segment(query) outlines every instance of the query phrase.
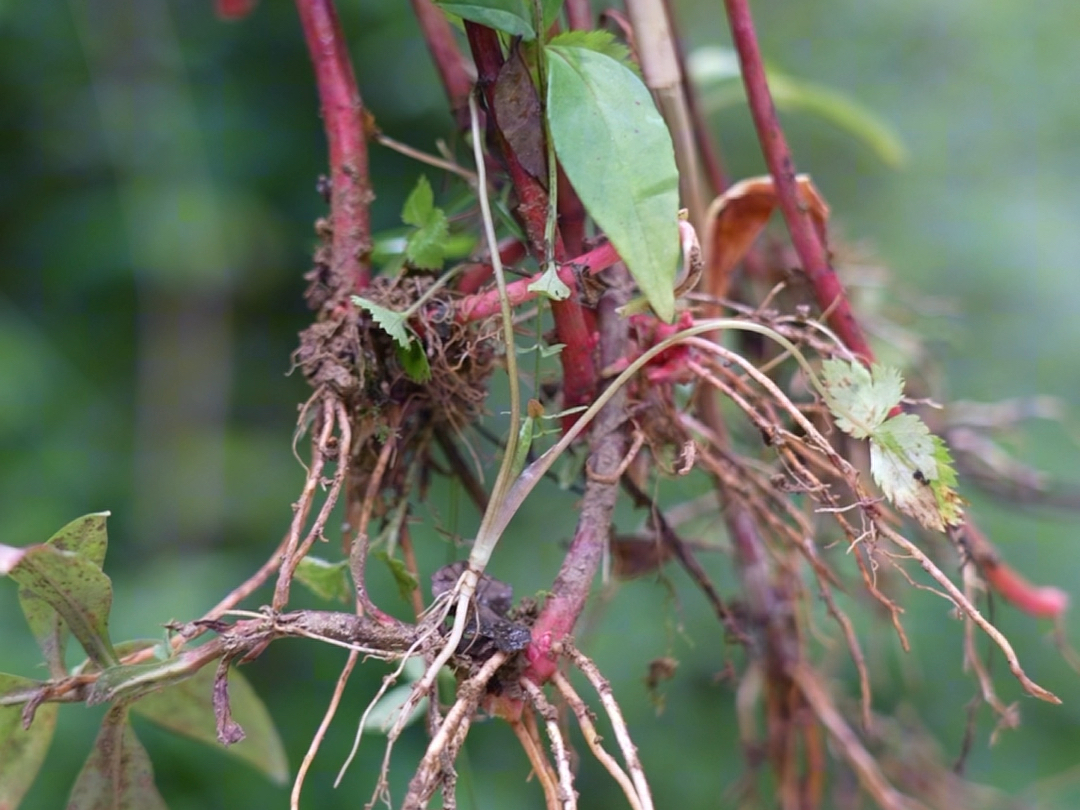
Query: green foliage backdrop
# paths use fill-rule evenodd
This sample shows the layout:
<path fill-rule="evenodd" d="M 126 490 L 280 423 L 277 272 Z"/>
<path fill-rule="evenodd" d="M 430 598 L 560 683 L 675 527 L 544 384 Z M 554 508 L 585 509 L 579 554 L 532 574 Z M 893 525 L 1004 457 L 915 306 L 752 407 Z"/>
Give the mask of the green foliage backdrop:
<path fill-rule="evenodd" d="M 315 190 L 325 153 L 310 68 L 292 4 L 267 0 L 241 25 L 216 21 L 210 2 L 0 2 L 0 530 L 9 545 L 41 542 L 73 516 L 112 509 L 107 570 L 115 585 L 114 637 L 157 637 L 162 621 L 196 617 L 259 564 L 284 534 L 303 473 L 289 451 L 297 404 L 308 396 L 303 380 L 286 375 L 296 333 L 309 319 L 300 296 L 322 202 Z M 904 3 L 759 1 L 754 8 L 766 58 L 788 75 L 836 88 L 894 124 L 910 155 L 899 171 L 883 165 L 863 144 L 814 116 L 791 114 L 785 120 L 799 167 L 813 174 L 847 239 L 869 243 L 908 295 L 934 297 L 923 324 L 945 366 L 943 397 L 985 399 L 1045 393 L 1080 401 L 1077 245 L 1080 109 L 1075 42 L 1080 6 L 1060 0 L 1039 4 L 920 0 Z M 661 806 L 717 807 L 745 766 L 734 733 L 731 686 L 714 678 L 725 662 L 714 621 L 695 591 L 676 602 L 663 582 L 647 579 L 614 587 L 584 626 L 585 642 L 621 697 Z M 1035 678 L 1065 699 L 1061 708 L 1023 700 L 1024 726 L 988 746 L 989 722 L 980 723 L 968 775 L 1022 798 L 1022 807 L 1069 808 L 1080 802 L 1079 685 L 1033 620 L 999 604 L 996 616 Z M 340 3 L 365 101 L 386 133 L 426 150 L 452 129 L 438 83 L 406 3 Z M 905 620 L 915 644 L 910 656 L 866 617 L 877 709 L 915 719 L 941 737 L 949 759 L 959 751 L 971 683 L 960 672 L 960 629 L 940 599 L 911 592 Z M 172 809 L 285 807 L 287 794 L 236 762 L 143 724 L 138 726 Z M 344 654 L 293 641 L 274 646 L 246 673 L 279 723 L 295 768 L 321 715 Z M 1080 554 L 1068 516 L 1002 507 L 961 485 L 1006 555 L 1030 577 L 1080 594 Z M 548 585 L 572 526 L 572 495 L 543 491 L 515 524 L 514 543 L 499 548 L 491 571 L 528 592 Z M 355 807 L 368 797 L 381 746 L 370 738 L 339 791 L 329 788 L 363 708 L 383 672 L 376 664 L 356 675 L 308 783 L 308 807 Z M 468 740 L 463 807 L 541 807 L 543 801 L 506 729 L 491 723 Z M 60 711 L 58 740 L 25 807 L 61 807 L 104 710 L 77 706 Z M 373 146 L 374 227 L 392 227 L 420 170 L 394 153 Z M 435 483 L 431 519 L 413 529 L 426 571 L 447 559 L 434 518 L 468 537 L 477 522 L 465 498 Z M 711 117 L 733 178 L 763 172 L 746 110 L 728 106 Z M 0 670 L 34 676 L 39 656 L 17 613 L 14 587 L 0 587 Z M 1040 424 L 1022 440 L 1027 457 L 1068 478 L 1079 432 Z M 691 46 L 727 43 L 721 4 L 690 0 L 676 5 Z M 645 695 L 645 662 L 667 654 L 681 661 L 659 716 Z M 594 808 L 622 805 L 606 775 L 579 784 Z M 385 571 L 372 582 L 377 602 L 406 609 Z M 415 763 L 422 741 L 418 731 L 397 752 L 402 763 Z M 731 582 L 721 559 L 711 561 L 718 583 Z M 1018 699 L 1019 689 L 1001 677 L 1005 696 Z M 837 678 L 852 678 L 851 667 L 838 663 Z"/>

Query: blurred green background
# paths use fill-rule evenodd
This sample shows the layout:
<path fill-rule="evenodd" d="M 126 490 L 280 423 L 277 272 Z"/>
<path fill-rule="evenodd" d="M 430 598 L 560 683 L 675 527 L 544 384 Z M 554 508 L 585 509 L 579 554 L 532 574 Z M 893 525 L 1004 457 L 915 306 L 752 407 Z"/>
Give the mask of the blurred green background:
<path fill-rule="evenodd" d="M 113 638 L 157 637 L 163 621 L 196 617 L 264 561 L 286 529 L 303 474 L 289 449 L 296 408 L 309 394 L 302 379 L 286 375 L 297 331 L 310 320 L 300 297 L 322 203 L 314 188 L 326 157 L 307 55 L 292 3 L 266 0 L 240 25 L 217 21 L 210 2 L 0 2 L 0 532 L 8 545 L 38 543 L 78 514 L 111 509 L 108 571 L 116 589 Z M 799 169 L 813 174 L 844 237 L 877 255 L 906 294 L 947 301 L 955 315 L 924 315 L 942 369 L 940 398 L 994 399 L 1044 393 L 1077 402 L 1078 278 L 1080 64 L 1075 57 L 1080 6 L 1061 0 L 1039 3 L 914 0 L 903 3 L 757 1 L 753 5 L 766 58 L 787 75 L 835 89 L 891 122 L 909 151 L 900 169 L 889 168 L 861 141 L 819 117 L 791 112 L 784 117 Z M 678 570 L 664 583 L 648 578 L 612 588 L 587 619 L 584 646 L 598 660 L 627 711 L 660 807 L 729 807 L 744 762 L 735 738 L 731 684 L 715 679 L 728 656 L 708 607 Z M 1003 697 L 1020 701 L 1025 725 L 989 746 L 990 720 L 983 712 L 968 767 L 970 777 L 1016 797 L 1018 807 L 1080 807 L 1080 682 L 1047 641 L 1046 627 L 999 603 L 996 616 L 1032 675 L 1066 701 L 1058 708 L 1023 698 L 998 657 L 993 667 Z M 939 738 L 946 762 L 958 755 L 973 683 L 961 673 L 961 630 L 941 599 L 910 591 L 904 618 L 915 647 L 907 657 L 882 625 L 861 618 L 876 681 L 875 708 L 885 715 L 903 711 Z M 365 101 L 387 134 L 426 150 L 452 130 L 438 83 L 406 3 L 340 3 Z M 138 723 L 171 809 L 286 807 L 288 794 L 230 758 Z M 278 722 L 295 769 L 320 718 L 345 654 L 296 641 L 276 644 L 246 671 Z M 962 489 L 1004 553 L 1032 579 L 1078 592 L 1080 555 L 1068 515 L 1009 507 Z M 493 561 L 493 572 L 529 594 L 550 584 L 573 524 L 573 496 L 552 490 L 534 499 Z M 305 807 L 355 807 L 367 801 L 382 747 L 369 737 L 340 789 L 330 789 L 361 711 L 385 670 L 376 663 L 358 671 L 308 781 Z M 469 738 L 460 807 L 540 808 L 543 799 L 506 727 L 487 722 Z M 60 808 L 93 738 L 102 708 L 64 707 L 55 744 L 25 808 Z M 427 571 L 453 553 L 433 523 L 470 535 L 476 519 L 461 494 L 437 482 L 426 520 L 413 530 Z M 375 227 L 392 227 L 419 168 L 391 152 L 372 146 Z M 730 106 L 710 117 L 732 177 L 758 175 L 764 169 L 745 110 Z M 39 659 L 8 582 L 0 585 L 0 670 L 35 676 Z M 1027 458 L 1067 478 L 1080 454 L 1069 430 L 1043 423 L 1016 440 Z M 729 43 L 721 3 L 684 0 L 675 6 L 691 47 Z M 647 699 L 643 680 L 648 660 L 664 654 L 681 660 L 659 716 Z M 590 808 L 623 806 L 611 780 L 586 760 L 579 787 Z M 396 796 L 424 744 L 415 728 L 396 752 Z M 377 602 L 406 612 L 385 570 L 373 573 Z M 837 654 L 836 677 L 853 686 L 851 667 Z M 722 558 L 709 564 L 720 583 L 732 583 Z M 632 528 L 641 516 L 623 512 L 619 525 Z"/>

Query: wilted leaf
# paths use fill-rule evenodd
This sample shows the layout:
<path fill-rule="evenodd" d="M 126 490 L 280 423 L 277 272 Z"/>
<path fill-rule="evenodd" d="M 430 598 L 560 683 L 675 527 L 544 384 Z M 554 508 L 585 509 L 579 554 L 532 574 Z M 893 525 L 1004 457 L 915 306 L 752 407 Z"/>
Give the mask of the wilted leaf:
<path fill-rule="evenodd" d="M 50 634 L 41 645 L 48 655 L 58 655 L 63 649 L 62 632 L 44 609 L 47 605 L 57 612 L 84 648 L 89 658 L 103 668 L 117 664 L 117 659 L 108 637 L 108 621 L 112 600 L 111 582 L 98 566 L 79 554 L 61 550 L 54 545 L 42 544 L 25 548 L 17 563 L 6 573 L 36 599 L 27 594 L 22 606 L 35 635 L 44 629 Z"/>
<path fill-rule="evenodd" d="M 154 783 L 152 766 L 147 753 L 137 738 L 128 721 L 127 706 L 116 706 L 106 714 L 93 749 L 76 781 L 69 798 L 67 810 L 168 810 Z"/>
<path fill-rule="evenodd" d="M 527 0 L 436 0 L 437 4 L 448 13 L 502 32 L 515 36 L 521 36 L 527 40 L 534 39 L 536 35 L 532 22 L 533 17 L 530 4 Z"/>
<path fill-rule="evenodd" d="M 898 370 L 875 364 L 870 371 L 860 363 L 829 358 L 822 364 L 822 376 L 824 384 L 832 399 L 829 405 L 835 416 L 837 427 L 855 438 L 867 438 L 885 421 L 890 411 L 900 403 L 903 393 L 903 380 Z"/>
<path fill-rule="evenodd" d="M 567 300 L 571 293 L 570 288 L 559 278 L 556 266 L 552 264 L 537 280 L 529 284 L 527 289 L 557 301 Z"/>
<path fill-rule="evenodd" d="M 308 554 L 301 560 L 295 572 L 295 578 L 319 597 L 331 601 L 349 602 L 353 590 L 349 580 L 347 560 L 332 562 Z"/>
<path fill-rule="evenodd" d="M 407 329 L 403 315 L 359 296 L 354 295 L 352 299 L 354 304 L 370 314 L 375 322 L 397 342 L 399 346 L 407 347 L 414 338 Z"/>
<path fill-rule="evenodd" d="M 741 181 L 730 187 L 710 205 L 706 218 L 704 245 L 704 292 L 717 298 L 726 296 L 732 271 L 744 257 L 772 215 L 778 203 L 772 176 L 762 176 Z M 827 228 L 829 209 L 808 175 L 798 175 L 796 179 L 800 204 L 809 212 L 823 245 L 827 245 Z"/>
<path fill-rule="evenodd" d="M 500 70 L 494 88 L 494 105 L 496 118 L 500 130 L 509 143 L 515 155 L 523 167 L 546 187 L 548 183 L 548 174 L 539 96 L 528 69 L 523 61 L 520 49 L 515 47 Z"/>
<path fill-rule="evenodd" d="M 219 747 L 213 703 L 214 667 L 205 667 L 192 677 L 139 700 L 131 706 L 134 711 L 163 727 L 215 747 Z M 288 777 L 288 766 L 283 745 L 267 709 L 250 685 L 238 672 L 231 670 L 230 696 L 231 712 L 247 734 L 243 741 L 222 749 L 230 755 L 246 761 L 265 774 L 276 784 L 284 784 Z"/>
<path fill-rule="evenodd" d="M 668 323 L 674 316 L 674 286 L 679 250 L 678 219 L 678 175 L 670 135 L 645 86 L 634 73 L 609 56 L 581 47 L 551 46 L 547 49 L 549 72 L 547 109 L 554 146 L 567 176 L 591 216 L 606 233 L 654 310 Z"/>
<path fill-rule="evenodd" d="M 59 705 L 55 703 L 45 703 L 38 707 L 32 724 L 29 729 L 23 729 L 21 718 L 23 706 L 17 705 L 0 707 L 0 810 L 14 810 L 33 783 L 49 748 L 54 733 Z M 38 683 L 30 679 L 0 673 L 0 695 L 14 691 L 33 687 Z"/>

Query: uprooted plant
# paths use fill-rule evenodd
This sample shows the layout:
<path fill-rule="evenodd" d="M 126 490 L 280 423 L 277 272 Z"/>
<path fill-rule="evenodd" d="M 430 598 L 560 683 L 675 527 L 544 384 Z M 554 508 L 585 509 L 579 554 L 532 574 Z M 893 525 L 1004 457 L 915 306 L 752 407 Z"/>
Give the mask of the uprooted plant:
<path fill-rule="evenodd" d="M 608 554 L 618 577 L 639 576 L 673 560 L 684 567 L 713 607 L 728 642 L 744 649 L 746 665 L 736 674 L 740 706 L 762 706 L 766 735 L 750 716 L 739 731 L 746 750 L 764 748 L 778 807 L 818 808 L 854 784 L 881 808 L 956 807 L 974 801 L 939 770 L 924 768 L 916 781 L 882 765 L 887 723 L 871 713 L 871 682 L 859 638 L 835 594 L 859 589 L 881 606 L 907 649 L 900 598 L 879 581 L 893 575 L 949 601 L 963 621 L 963 660 L 1002 727 L 1016 726 L 1018 711 L 998 696 L 974 634 L 988 635 L 1027 695 L 1059 702 L 1025 673 L 1009 642 L 976 605 L 988 587 L 1031 615 L 1060 619 L 1068 600 L 1058 589 L 1032 587 L 1009 567 L 964 511 L 946 438 L 956 429 L 925 397 L 906 396 L 900 369 L 877 363 L 859 320 L 880 314 L 854 312 L 828 250 L 828 208 L 808 177 L 797 175 L 775 112 L 745 0 L 725 0 L 747 98 L 771 175 L 729 185 L 695 106 L 668 13 L 660 0 L 627 0 L 627 15 L 606 14 L 627 42 L 599 28 L 582 0 L 413 3 L 471 157 L 419 153 L 382 134 L 361 102 L 331 0 L 296 0 L 313 61 L 329 145 L 329 201 L 305 297 L 316 314 L 293 359 L 315 390 L 301 409 L 295 440 L 311 435 L 306 477 L 287 535 L 262 568 L 198 620 L 172 625 L 165 642 L 109 642 L 111 587 L 104 573 L 105 515 L 86 515 L 40 546 L 0 548 L 0 569 L 19 584 L 21 605 L 50 667 L 47 681 L 0 675 L 1 732 L 18 742 L 16 804 L 48 748 L 58 702 L 112 703 L 96 747 L 73 790 L 72 807 L 163 806 L 127 717 L 130 709 L 184 733 L 206 736 L 169 716 L 178 704 L 205 706 L 224 745 L 244 738 L 243 724 L 266 724 L 265 712 L 230 665 L 254 660 L 274 639 L 305 636 L 350 650 L 329 707 L 293 782 L 292 808 L 357 661 L 371 657 L 399 663 L 360 720 L 360 732 L 406 682 L 389 718 L 384 763 L 372 800 L 391 802 L 386 779 L 395 740 L 425 709 L 431 739 L 400 806 L 420 809 L 440 790 L 444 807 L 455 807 L 455 760 L 478 711 L 504 719 L 526 752 L 550 809 L 578 806 L 569 742 L 555 703 L 564 701 L 590 752 L 617 782 L 634 810 L 653 807 L 645 772 L 611 688 L 571 635 Z M 579 523 L 546 597 L 513 605 L 511 588 L 484 572 L 533 487 L 574 454 L 581 455 Z M 424 602 L 408 521 L 431 469 L 456 477 L 484 515 L 464 561 L 430 573 L 432 601 Z M 401 212 L 409 235 L 376 273 L 377 240 L 369 229 L 368 142 L 401 149 L 452 178 L 454 216 L 436 206 L 432 185 L 422 177 Z M 858 709 L 838 699 L 817 667 L 806 616 L 820 598 L 860 674 Z M 742 592 L 722 596 L 679 527 L 702 509 L 717 512 Z M 469 442 L 478 436 L 493 376 L 504 371 L 509 384 L 509 416 L 496 477 L 487 490 Z M 396 619 L 371 602 L 364 575 L 375 546 L 411 593 L 416 621 Z M 293 582 L 342 583 L 347 568 L 355 613 L 288 609 Z M 654 495 L 658 479 L 696 475 L 712 482 L 711 503 L 663 504 Z M 336 566 L 309 556 L 339 502 L 347 515 L 346 559 Z M 581 672 L 611 724 L 621 763 L 602 745 L 591 703 L 574 689 L 566 670 Z M 649 515 L 642 533 L 614 533 L 611 514 L 622 492 Z M 756 243 L 774 209 L 782 212 L 793 250 Z M 271 604 L 256 612 L 236 608 L 276 574 Z M 472 235 L 469 260 L 451 266 L 451 221 L 456 235 Z M 69 633 L 83 646 L 89 661 L 69 672 L 63 654 Z M 448 670 L 456 679 L 455 700 L 442 706 L 436 682 Z M 827 779 L 829 756 L 855 780 Z M 844 543 L 843 570 L 822 551 Z M 285 768 L 276 754 L 258 762 L 273 774 Z M 943 538 L 958 571 L 941 568 Z"/>

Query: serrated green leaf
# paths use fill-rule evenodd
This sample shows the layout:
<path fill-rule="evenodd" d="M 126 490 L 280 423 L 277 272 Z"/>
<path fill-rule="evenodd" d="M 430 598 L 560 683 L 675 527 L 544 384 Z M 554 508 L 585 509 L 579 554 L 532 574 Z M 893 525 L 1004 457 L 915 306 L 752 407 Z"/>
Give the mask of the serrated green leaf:
<path fill-rule="evenodd" d="M 898 370 L 875 364 L 871 370 L 867 370 L 861 363 L 835 359 L 825 360 L 822 366 L 822 378 L 831 401 L 827 403 L 835 418 L 837 427 L 856 438 L 867 438 L 887 417 L 890 411 L 899 404 L 903 394 L 903 380 Z"/>
<path fill-rule="evenodd" d="M 529 284 L 527 289 L 556 301 L 566 300 L 571 295 L 571 289 L 559 278 L 555 264 L 551 265 L 537 280 Z"/>
<path fill-rule="evenodd" d="M 53 545 L 41 544 L 22 549 L 17 563 L 6 573 L 28 593 L 23 605 L 24 613 L 29 609 L 28 619 L 36 633 L 48 618 L 45 605 L 55 610 L 83 647 L 90 659 L 103 668 L 117 664 L 117 657 L 108 638 L 108 620 L 112 602 L 111 582 L 96 564 L 74 552 L 64 551 Z M 49 640 L 50 645 L 56 638 L 54 634 Z M 56 654 L 55 648 L 50 647 L 51 654 Z"/>
<path fill-rule="evenodd" d="M 372 552 L 372 556 L 386 563 L 390 569 L 403 599 L 408 601 L 412 593 L 419 585 L 418 581 L 408 570 L 402 561 L 389 555 L 384 550 L 380 549 Z"/>
<path fill-rule="evenodd" d="M 310 555 L 302 559 L 295 572 L 295 578 L 322 599 L 347 603 L 351 597 L 353 590 L 349 580 L 348 560 L 332 562 Z"/>
<path fill-rule="evenodd" d="M 427 223 L 434 210 L 434 197 L 433 190 L 426 176 L 421 175 L 404 203 L 401 215 L 402 220 L 407 224 L 420 227 Z"/>
<path fill-rule="evenodd" d="M 554 46 L 580 47 L 603 54 L 619 62 L 640 77 L 640 68 L 633 59 L 629 48 L 623 43 L 616 39 L 612 32 L 602 29 L 593 30 L 574 30 L 561 33 L 551 39 L 548 44 Z"/>
<path fill-rule="evenodd" d="M 409 264 L 419 269 L 440 269 L 443 265 L 449 230 L 448 220 L 442 210 L 436 208 L 425 222 L 414 230 L 407 238 L 405 257 Z"/>
<path fill-rule="evenodd" d="M 549 73 L 547 110 L 554 146 L 566 174 L 589 214 L 596 220 L 624 260 L 635 281 L 658 315 L 669 323 L 674 317 L 674 287 L 679 251 L 678 224 L 678 175 L 670 135 L 645 86 L 635 74 L 611 57 L 582 47 L 548 46 L 547 50 Z"/>
<path fill-rule="evenodd" d="M 22 705 L 0 706 L 0 807 L 4 810 L 15 810 L 33 783 L 48 751 L 54 734 L 59 705 L 55 703 L 44 703 L 37 708 L 32 725 L 24 730 L 21 723 Z M 0 673 L 0 695 L 17 690 L 32 688 L 39 683 L 26 678 Z"/>
<path fill-rule="evenodd" d="M 466 20 L 478 23 L 513 36 L 520 36 L 527 40 L 535 39 L 536 34 L 532 24 L 533 17 L 529 3 L 524 0 L 436 0 L 437 4 L 447 12 Z"/>
<path fill-rule="evenodd" d="M 128 720 L 126 706 L 116 706 L 106 714 L 92 751 L 75 782 L 68 801 L 67 810 L 168 810 L 165 803 L 154 784 L 152 767 L 147 753 L 137 738 Z"/>
<path fill-rule="evenodd" d="M 29 626 L 43 654 L 52 677 L 59 678 L 67 674 L 65 657 L 68 629 L 55 609 L 44 599 L 25 587 L 20 587 L 18 594 L 21 608 Z M 61 550 L 81 556 L 100 569 L 103 564 L 107 549 L 106 519 L 110 513 L 102 512 L 89 514 L 72 521 L 53 535 L 46 543 Z"/>
<path fill-rule="evenodd" d="M 406 347 L 413 341 L 413 337 L 406 327 L 405 319 L 403 315 L 359 296 L 353 295 L 352 299 L 354 304 L 369 313 L 375 322 L 397 342 L 399 346 Z"/>
<path fill-rule="evenodd" d="M 955 483 L 955 474 L 948 462 L 948 453 L 940 439 L 932 434 L 919 417 L 913 414 L 901 414 L 888 420 L 875 429 L 871 437 L 870 452 L 871 474 L 886 497 L 902 511 L 915 519 L 926 528 L 943 531 L 947 525 L 956 525 L 961 519 L 960 499 L 950 487 Z"/>
<path fill-rule="evenodd" d="M 366 719 L 363 731 L 385 735 L 393 725 L 413 690 L 413 684 L 405 683 L 388 690 L 372 708 Z M 424 697 L 414 708 L 404 723 L 404 727 L 411 725 L 425 715 L 428 697 Z"/>
<path fill-rule="evenodd" d="M 243 740 L 227 747 L 221 746 L 217 739 L 217 725 L 212 701 L 215 667 L 209 666 L 200 670 L 192 677 L 132 703 L 132 709 L 138 714 L 169 730 L 207 744 L 248 763 L 263 773 L 276 784 L 286 784 L 289 773 L 284 747 L 266 707 L 247 681 L 233 668 L 229 674 L 229 699 L 233 719 L 240 724 L 246 735 Z"/>
<path fill-rule="evenodd" d="M 396 345 L 396 355 L 406 374 L 412 381 L 421 384 L 428 382 L 431 378 L 431 368 L 423 345 L 417 340 L 413 340 L 407 347 Z"/>

